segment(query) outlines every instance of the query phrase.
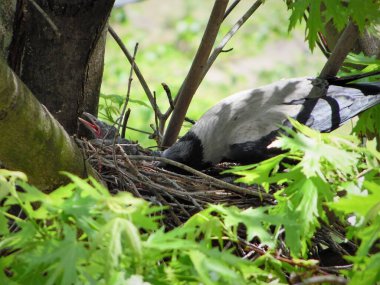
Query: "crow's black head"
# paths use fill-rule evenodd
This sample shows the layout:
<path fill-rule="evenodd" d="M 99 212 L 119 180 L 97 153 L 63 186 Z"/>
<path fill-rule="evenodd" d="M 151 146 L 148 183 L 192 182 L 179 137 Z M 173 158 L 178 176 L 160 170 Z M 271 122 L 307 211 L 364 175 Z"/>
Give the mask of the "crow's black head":
<path fill-rule="evenodd" d="M 209 163 L 203 161 L 203 148 L 200 140 L 191 130 L 189 132 L 173 145 L 167 149 L 162 153 L 162 157 L 164 157 L 187 165 L 194 168 L 199 169 L 207 167 Z"/>

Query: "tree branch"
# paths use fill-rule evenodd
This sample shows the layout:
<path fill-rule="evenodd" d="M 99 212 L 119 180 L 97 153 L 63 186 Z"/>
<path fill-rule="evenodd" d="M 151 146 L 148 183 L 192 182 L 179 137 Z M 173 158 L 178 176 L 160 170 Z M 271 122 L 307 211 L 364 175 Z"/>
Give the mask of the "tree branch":
<path fill-rule="evenodd" d="M 162 144 L 164 146 L 171 146 L 175 141 L 179 133 L 187 111 L 192 98 L 200 84 L 206 64 L 220 27 L 229 0 L 216 0 L 213 7 L 205 32 L 188 74 L 177 96 L 178 98 L 176 105 L 171 118 L 169 122 L 168 127 L 163 139 Z"/>
<path fill-rule="evenodd" d="M 331 54 L 321 72 L 322 73 L 318 76 L 323 79 L 327 79 L 336 76 L 344 61 L 346 57 L 351 50 L 359 36 L 359 32 L 358 28 L 355 24 L 350 21 L 340 37 Z"/>
<path fill-rule="evenodd" d="M 139 69 L 137 65 L 134 61 L 133 57 L 129 52 L 125 46 L 120 38 L 110 25 L 108 28 L 108 30 L 123 52 L 127 58 L 130 64 L 134 66 L 133 68 L 137 78 L 138 78 L 143 88 L 143 89 L 147 96 L 147 97 L 153 107 L 154 100 L 152 92 L 151 92 L 147 83 L 145 79 Z"/>
<path fill-rule="evenodd" d="M 216 59 L 220 53 L 222 53 L 225 46 L 229 41 L 237 32 L 240 28 L 253 14 L 260 6 L 262 4 L 262 0 L 257 0 L 248 10 L 234 25 L 230 30 L 223 38 L 220 43 L 213 51 L 207 62 L 207 64 L 202 75 L 202 81 L 205 76 Z"/>
<path fill-rule="evenodd" d="M 128 82 L 127 92 L 125 101 L 123 107 L 119 122 L 119 134 L 120 132 L 122 138 L 126 137 L 125 136 L 127 120 L 128 120 L 130 113 L 130 108 L 128 114 L 129 115 L 125 115 L 126 109 L 129 102 L 129 100 L 131 89 L 131 85 L 133 78 L 133 73 L 135 65 L 135 60 L 137 52 L 138 47 L 138 43 L 136 43 L 134 50 L 130 71 Z M 115 143 L 116 138 L 115 136 L 114 141 Z M 121 128 L 121 133 L 120 131 Z"/>
<path fill-rule="evenodd" d="M 92 168 L 85 160 L 82 153 L 73 140 L 63 128 L 44 106 L 40 104 L 30 91 L 7 65 L 4 61 L 0 59 L 0 131 L 1 135 L 0 144 L 0 158 L 2 163 L 9 169 L 23 171 L 28 177 L 29 181 L 43 191 L 47 192 L 70 181 L 59 172 L 63 171 L 69 172 L 82 177 L 90 175 L 98 179 L 96 174 Z"/>
<path fill-rule="evenodd" d="M 233 10 L 240 2 L 242 0 L 235 0 L 227 9 L 223 17 L 223 19 L 224 21 Z"/>

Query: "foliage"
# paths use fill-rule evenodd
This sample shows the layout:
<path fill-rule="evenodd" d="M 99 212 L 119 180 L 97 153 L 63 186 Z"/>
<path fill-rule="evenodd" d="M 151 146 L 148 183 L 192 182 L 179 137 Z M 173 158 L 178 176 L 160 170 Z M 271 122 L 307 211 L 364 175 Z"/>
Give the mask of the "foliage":
<path fill-rule="evenodd" d="M 2 252 L 0 278 L 0 284 L 208 284 L 286 284 L 289 273 L 307 274 L 304 268 L 315 266 L 315 261 L 297 259 L 307 257 L 313 237 L 321 222 L 329 223 L 325 212 L 327 207 L 344 222 L 350 217 L 351 225 L 347 225 L 349 239 L 360 240 L 360 246 L 355 256 L 347 257 L 354 265 L 354 270 L 346 273 L 352 285 L 364 280 L 366 284 L 373 284 L 380 281 L 380 253 L 370 254 L 380 237 L 380 169 L 377 163 L 380 153 L 359 147 L 356 138 L 318 133 L 292 120 L 295 129 L 285 129 L 289 136 L 282 135 L 273 146 L 285 149 L 285 153 L 252 166 L 237 167 L 230 171 L 241 175 L 240 182 L 262 184 L 267 191 L 270 183 L 283 186 L 276 194 L 277 204 L 253 209 L 241 209 L 219 205 L 213 205 L 189 219 L 183 226 L 168 231 L 158 225 L 164 209 L 122 192 L 112 196 L 98 183 L 92 179 L 86 180 L 67 174 L 73 182 L 48 194 L 44 194 L 26 182 L 26 177 L 22 173 L 0 170 L 0 197 L 3 202 L 0 208 L 0 250 Z M 246 241 L 254 239 L 269 247 L 268 253 L 254 260 L 243 259 L 237 256 L 242 239 L 237 236 L 242 226 L 246 229 Z M 272 256 L 278 245 L 278 240 L 283 238 L 285 229 L 285 243 L 294 258 L 291 264 Z M 26 217 L 22 219 L 9 212 L 10 206 L 20 206 Z"/>
<path fill-rule="evenodd" d="M 380 147 L 380 138 L 379 134 L 380 126 L 380 106 L 376 106 L 372 108 L 359 115 L 359 119 L 352 131 L 360 137 L 366 136 L 369 139 L 376 139 L 378 151 Z M 358 68 L 362 69 L 361 72 L 370 72 L 380 70 L 380 60 L 374 56 L 370 57 L 366 56 L 362 53 L 358 54 L 351 54 L 346 58 L 345 62 L 354 66 L 350 67 L 350 65 L 346 65 L 346 69 L 351 73 L 355 73 Z M 364 82 L 379 81 L 380 76 L 369 78 L 362 79 L 359 81 Z"/>
<path fill-rule="evenodd" d="M 347 25 L 347 24 L 350 19 L 358 26 L 360 31 L 364 31 L 368 24 L 374 25 L 374 24 L 379 23 L 380 15 L 380 2 L 376 0 L 374 1 L 351 0 L 347 1 L 335 0 L 286 0 L 287 3 L 292 12 L 289 21 L 289 30 L 291 30 L 295 27 L 297 23 L 303 21 L 307 14 L 306 24 L 307 38 L 311 49 L 314 49 L 318 36 L 318 32 L 324 33 L 326 24 L 331 20 L 339 32 Z M 324 10 L 320 8 L 324 6 Z"/>
<path fill-rule="evenodd" d="M 346 258 L 354 263 L 354 267 L 352 271 L 347 273 L 351 278 L 351 284 L 377 284 L 380 280 L 380 252 L 371 255 L 371 251 L 378 246 L 378 241 L 380 237 L 380 182 L 378 177 L 373 177 L 374 173 L 370 173 L 362 183 L 364 189 L 368 191 L 367 193 L 354 192 L 350 191 L 346 196 L 335 203 L 329 203 L 329 207 L 335 211 L 339 211 L 347 215 L 355 215 L 356 219 L 355 223 L 349 229 L 349 236 L 362 240 L 356 256 Z"/>
<path fill-rule="evenodd" d="M 171 230 L 160 227 L 160 220 L 165 209 L 152 205 L 127 193 L 122 193 L 112 196 L 94 179 L 83 180 L 68 174 L 73 182 L 47 195 L 27 183 L 23 173 L 0 170 L 0 233 L 1 239 L 0 284 L 286 284 L 289 273 L 302 272 L 315 262 L 298 260 L 308 256 L 313 237 L 322 222 L 328 224 L 326 206 L 344 222 L 350 218 L 351 224 L 347 225 L 348 238 L 360 241 L 360 246 L 355 256 L 347 257 L 354 265 L 354 270 L 345 273 L 350 279 L 351 284 L 374 284 L 380 281 L 380 253 L 371 254 L 380 237 L 380 206 L 379 153 L 358 146 L 358 139 L 328 134 L 320 134 L 292 120 L 295 130 L 285 129 L 289 136 L 282 136 L 273 146 L 280 147 L 287 152 L 256 165 L 237 167 L 230 171 L 242 176 L 238 182 L 262 184 L 267 191 L 272 183 L 282 186 L 276 194 L 277 205 L 241 210 L 237 208 L 214 205 L 195 215 L 181 227 Z M 338 30 L 342 29 L 350 18 L 363 30 L 368 23 L 376 23 L 379 19 L 379 1 L 301 0 L 287 0 L 290 10 L 289 30 L 294 29 L 307 12 L 306 29 L 310 47 L 314 48 L 318 32 L 323 31 L 326 22 L 332 20 Z M 156 81 L 169 78 L 173 92 L 178 89 L 194 52 L 202 25 L 193 15 L 188 14 L 179 22 L 171 20 L 166 23 L 176 31 L 175 43 L 153 44 L 137 60 L 144 71 L 150 70 L 149 78 L 164 74 Z M 257 35 L 249 30 L 243 31 L 242 43 L 236 45 L 244 56 L 261 53 L 272 31 L 280 38 L 286 38 L 280 21 L 262 21 Z M 236 256 L 241 239 L 237 234 L 241 226 L 245 228 L 247 241 L 255 239 L 270 249 L 267 254 L 251 261 Z M 119 113 L 124 100 L 123 95 L 101 95 L 100 114 L 112 122 Z M 379 111 L 366 112 L 356 129 L 357 133 L 378 131 Z M 127 81 L 128 68 L 120 67 L 121 60 L 112 58 L 110 74 L 105 76 L 111 83 Z M 364 67 L 363 72 L 379 69 L 379 60 L 361 55 L 350 55 L 346 62 Z M 152 114 L 143 98 L 143 93 L 138 91 L 129 102 L 142 108 L 138 120 L 146 125 Z M 210 93 L 231 93 L 237 90 L 238 77 L 233 69 L 228 75 L 230 82 L 217 83 L 219 87 Z M 292 265 L 275 258 L 275 250 L 282 236 L 294 259 Z M 269 73 L 264 70 L 260 74 L 271 81 L 286 74 L 309 73 L 291 65 L 277 68 L 282 74 Z M 114 15 L 118 22 L 128 27 L 130 23 L 126 14 L 119 10 Z M 18 205 L 26 217 L 22 219 L 8 211 Z M 202 97 L 211 106 L 217 98 Z M 205 109 L 194 107 L 198 116 Z M 225 91 L 231 84 L 235 90 Z M 326 10 L 319 10 L 321 4 L 325 5 Z M 136 38 L 144 38 L 145 34 L 141 33 Z M 283 10 L 277 10 L 277 15 L 282 15 Z M 158 98 L 166 98 L 161 94 L 159 89 Z M 125 40 L 132 35 L 127 32 Z"/>
<path fill-rule="evenodd" d="M 273 183 L 284 186 L 275 194 L 279 204 L 267 208 L 267 216 L 273 221 L 268 221 L 267 230 L 271 225 L 276 227 L 275 233 L 279 233 L 281 229 L 285 229 L 286 243 L 295 257 L 307 255 L 311 241 L 321 221 L 329 224 L 324 207 L 328 206 L 343 222 L 349 217 L 356 217 L 356 222 L 349 226 L 349 237 L 362 241 L 355 257 L 346 257 L 354 263 L 354 270 L 346 273 L 351 279 L 351 284 L 374 284 L 380 281 L 380 273 L 379 253 L 369 255 L 371 249 L 377 244 L 380 237 L 380 181 L 379 177 L 380 169 L 377 162 L 380 158 L 380 153 L 367 149 L 359 147 L 357 139 L 353 137 L 344 137 L 333 134 L 322 134 L 306 127 L 290 118 L 295 130 L 285 128 L 289 136 L 283 135 L 271 146 L 288 151 L 283 154 L 254 165 L 235 168 L 229 171 L 242 176 L 238 181 L 250 184 L 255 183 L 262 184 L 268 191 L 268 185 Z M 346 193 L 345 197 L 340 198 L 342 191 Z"/>
<path fill-rule="evenodd" d="M 170 231 L 159 228 L 159 222 L 163 208 L 149 205 L 146 201 L 132 197 L 129 193 L 122 193 L 112 196 L 102 186 L 92 179 L 86 181 L 68 174 L 73 182 L 56 190 L 49 194 L 45 194 L 25 182 L 26 177 L 20 173 L 1 170 L 0 175 L 2 205 L 0 212 L 0 249 L 2 253 L 0 276 L 0 284 L 139 284 L 143 284 L 184 284 L 266 284 L 271 281 L 281 284 L 285 283 L 284 276 L 277 271 L 283 266 L 270 257 L 262 257 L 253 262 L 236 257 L 233 252 L 237 248 L 224 249 L 226 239 L 237 243 L 237 228 L 242 222 L 249 230 L 249 238 L 260 237 L 265 243 L 273 245 L 273 237 L 264 230 L 260 230 L 260 217 L 264 209 L 242 211 L 235 208 L 227 208 L 220 206 L 213 206 L 195 215 L 183 226 Z M 16 205 L 21 207 L 26 217 L 22 219 L 9 213 L 9 207 Z"/>

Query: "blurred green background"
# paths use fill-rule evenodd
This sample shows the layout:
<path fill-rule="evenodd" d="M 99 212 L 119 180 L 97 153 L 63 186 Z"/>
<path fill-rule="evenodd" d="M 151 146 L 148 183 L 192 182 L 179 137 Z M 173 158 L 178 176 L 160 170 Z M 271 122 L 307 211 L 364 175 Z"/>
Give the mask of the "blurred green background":
<path fill-rule="evenodd" d="M 187 115 L 191 119 L 197 120 L 206 110 L 223 98 L 241 90 L 253 88 L 285 78 L 317 75 L 326 60 L 318 48 L 311 53 L 304 39 L 304 30 L 302 26 L 288 34 L 288 20 L 289 14 L 282 0 L 267 0 L 243 26 L 225 48 L 234 48 L 230 52 L 220 54 L 214 65 L 210 70 L 197 92 Z M 185 78 L 200 41 L 214 1 L 210 0 L 199 1 L 189 0 L 147 0 L 113 9 L 110 23 L 132 54 L 137 41 L 139 47 L 136 61 L 151 90 L 156 91 L 159 104 L 164 111 L 168 106 L 167 99 L 161 83 L 165 82 L 170 88 L 174 96 Z M 126 96 L 130 66 L 127 60 L 111 36 L 107 40 L 104 77 L 101 91 L 102 95 L 99 114 L 101 118 L 106 119 L 105 107 L 112 113 L 114 120 L 120 111 L 121 96 Z M 127 126 L 151 132 L 150 124 L 154 123 L 153 111 L 147 107 L 149 104 L 138 80 L 134 75 L 130 96 L 133 101 L 128 104 L 132 111 Z M 243 0 L 224 22 L 217 43 L 228 32 L 231 27 L 247 10 L 255 1 Z M 149 139 L 147 135 L 128 129 L 126 137 L 133 140 L 138 140 L 144 147 L 155 146 L 155 141 Z M 182 134 L 191 124 L 185 123 Z"/>

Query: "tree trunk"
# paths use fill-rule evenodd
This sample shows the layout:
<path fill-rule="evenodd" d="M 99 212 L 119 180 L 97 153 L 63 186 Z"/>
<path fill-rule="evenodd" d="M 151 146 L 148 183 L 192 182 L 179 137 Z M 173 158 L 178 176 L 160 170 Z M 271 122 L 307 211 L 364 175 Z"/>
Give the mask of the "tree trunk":
<path fill-rule="evenodd" d="M 59 123 L 53 118 L 49 111 L 38 102 L 30 91 L 13 72 L 1 58 L 0 61 L 0 131 L 1 135 L 0 144 L 0 156 L 1 162 L 6 168 L 16 170 L 22 171 L 27 174 L 29 181 L 43 191 L 48 191 L 68 182 L 67 178 L 58 172 L 63 171 L 72 173 L 81 177 L 86 177 L 88 174 L 96 177 L 91 167 L 87 165 L 81 151 Z"/>
<path fill-rule="evenodd" d="M 13 29 L 14 13 L 16 9 L 16 4 L 17 2 L 13 0 L 1 0 L 0 7 L 0 58 L 4 58 L 5 59 L 8 57 L 9 47 L 12 41 Z"/>
<path fill-rule="evenodd" d="M 35 95 L 38 100 L 48 108 L 55 118 L 59 121 L 69 134 L 77 133 L 77 117 L 84 111 L 96 114 L 103 69 L 103 59 L 108 18 L 114 1 L 110 0 L 18 0 L 17 5 L 5 6 L 15 0 L 0 0 L 0 11 L 7 11 L 7 17 L 3 14 L 5 20 L 0 27 L 13 20 L 13 37 L 9 44 L 9 31 L 2 47 L 2 54 L 7 56 L 9 65 L 19 76 Z M 10 11 L 13 7 L 14 15 L 13 19 Z"/>

